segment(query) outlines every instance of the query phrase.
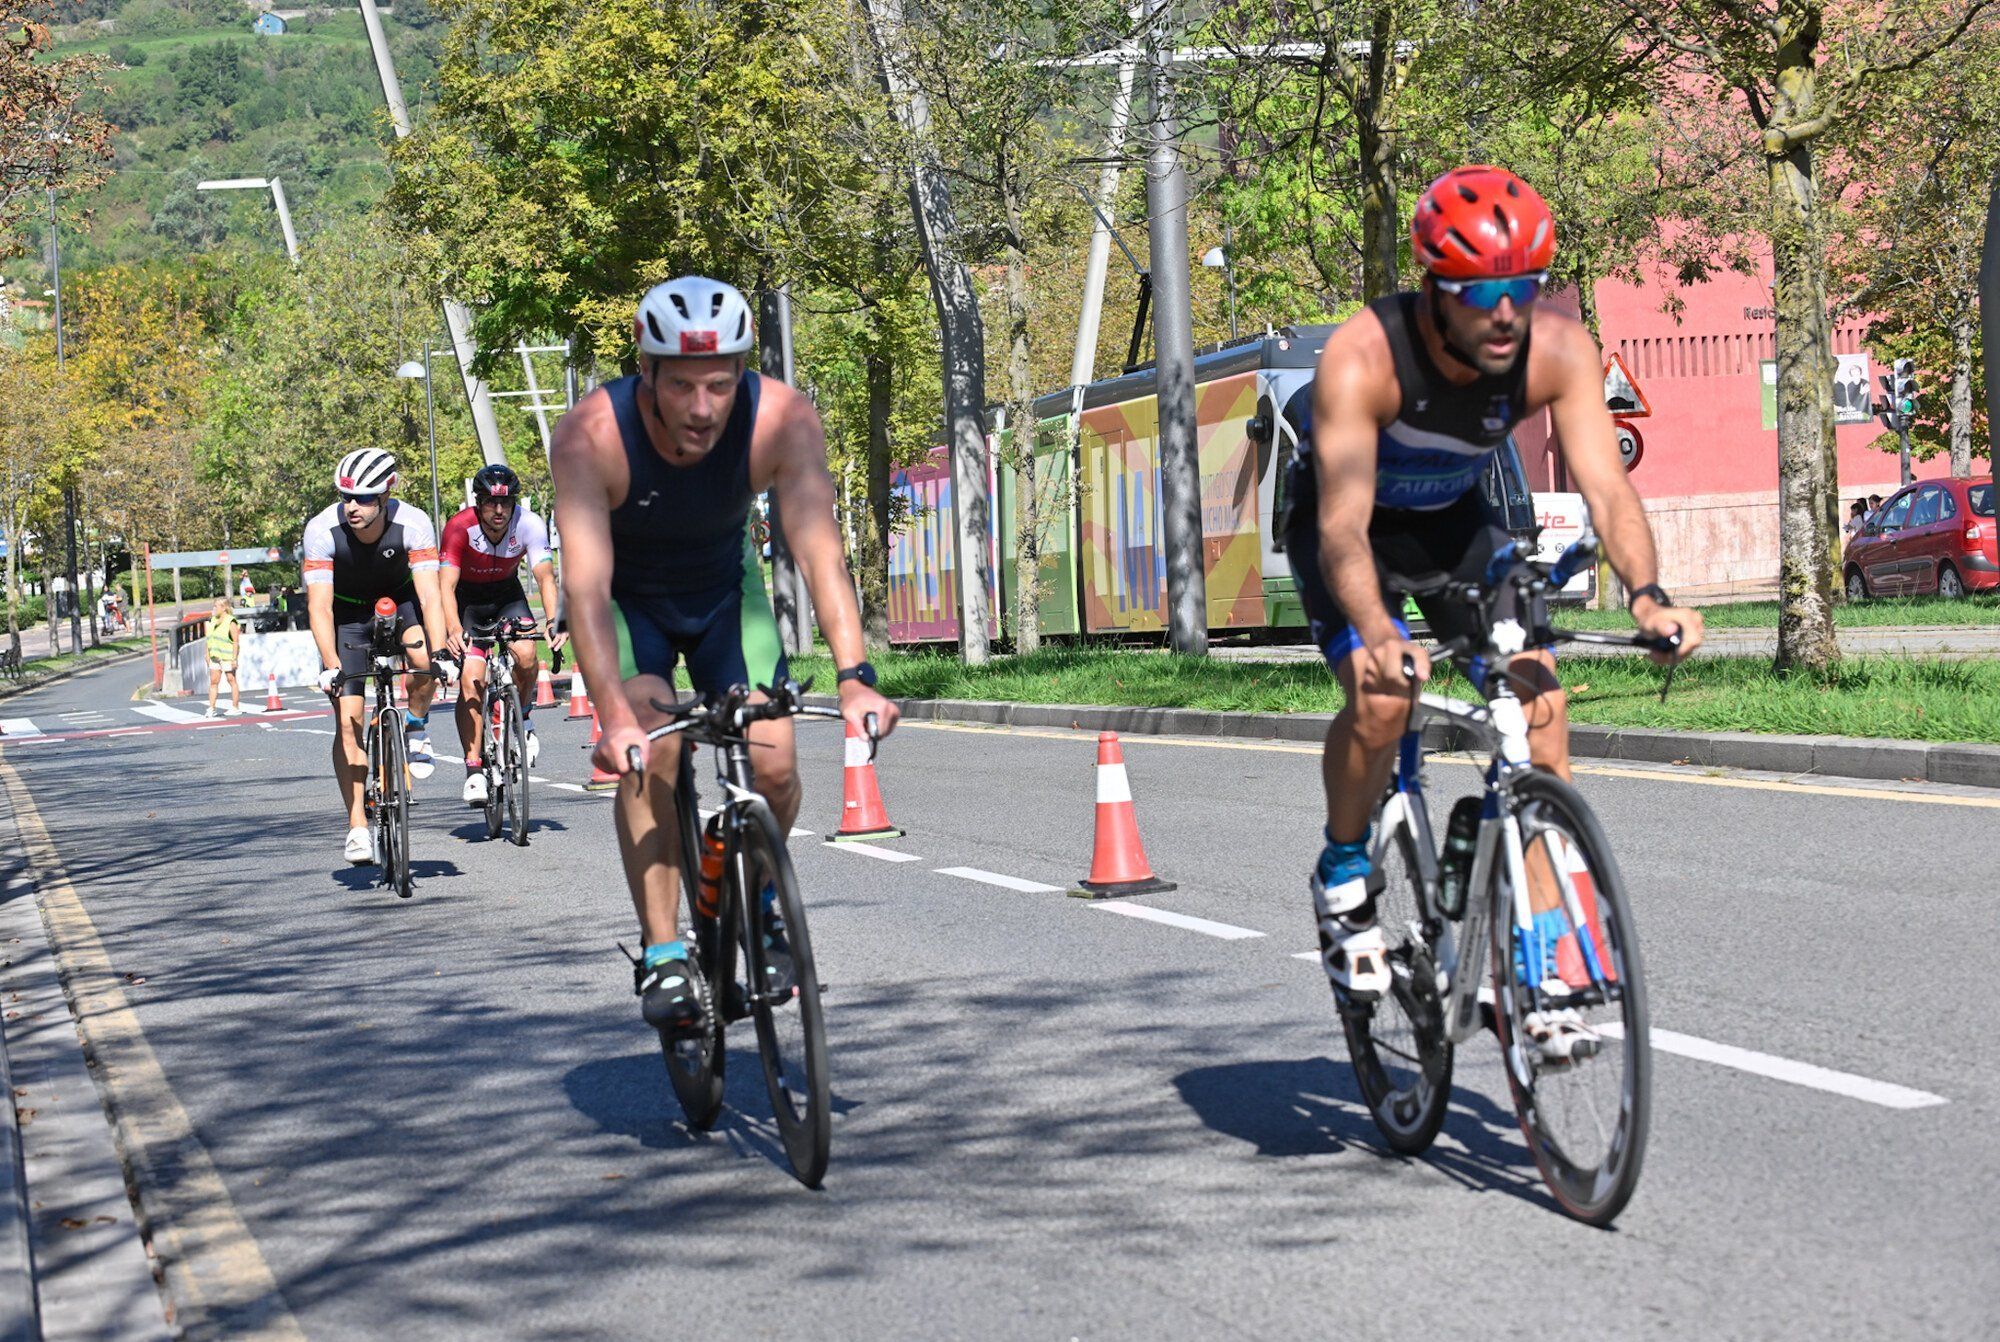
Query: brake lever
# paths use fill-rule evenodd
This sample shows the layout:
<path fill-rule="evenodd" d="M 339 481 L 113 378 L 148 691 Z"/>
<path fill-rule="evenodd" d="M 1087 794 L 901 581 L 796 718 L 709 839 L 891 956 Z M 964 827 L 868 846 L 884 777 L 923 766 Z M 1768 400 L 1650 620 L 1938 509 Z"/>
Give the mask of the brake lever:
<path fill-rule="evenodd" d="M 864 732 L 869 742 L 869 763 L 874 762 L 879 744 L 879 722 L 877 714 L 871 712 L 864 715 Z"/>
<path fill-rule="evenodd" d="M 634 745 L 627 748 L 626 761 L 635 779 L 635 787 L 638 794 L 644 796 L 644 763 L 640 746 Z"/>

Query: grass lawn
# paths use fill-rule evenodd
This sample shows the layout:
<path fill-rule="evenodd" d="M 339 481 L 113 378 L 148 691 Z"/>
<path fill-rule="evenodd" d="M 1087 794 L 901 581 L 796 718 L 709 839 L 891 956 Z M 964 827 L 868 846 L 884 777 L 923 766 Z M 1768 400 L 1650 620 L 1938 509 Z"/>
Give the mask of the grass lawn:
<path fill-rule="evenodd" d="M 25 682 L 29 680 L 82 665 L 103 661 L 117 654 L 146 647 L 149 641 L 143 637 L 128 637 L 105 641 L 99 648 L 87 648 L 80 654 L 66 653 L 60 656 L 31 659 L 23 662 L 21 680 Z M 0 681 L 0 689 L 8 683 Z"/>
<path fill-rule="evenodd" d="M 1835 606 L 1834 619 L 1838 628 L 1947 626 L 1955 627 L 2000 625 L 2000 595 L 1976 595 L 1953 601 L 1935 597 L 1873 598 L 1857 603 L 1843 602 Z M 1706 628 L 1776 628 L 1779 617 L 1776 600 L 1701 605 Z M 1632 624 L 1622 612 L 1564 608 L 1556 624 L 1567 628 L 1626 631 Z"/>
<path fill-rule="evenodd" d="M 1946 662 L 1854 657 L 1826 677 L 1775 678 L 1765 658 L 1697 657 L 1677 671 L 1667 704 L 1657 701 L 1663 671 L 1641 657 L 1576 659 L 1565 665 L 1574 721 L 1613 726 L 1835 735 L 2000 743 L 2000 661 Z M 882 692 L 897 697 L 1162 707 L 1274 712 L 1335 712 L 1342 700 L 1332 675 L 1317 662 L 1265 663 L 1186 658 L 1151 651 L 1057 648 L 1026 657 L 1001 657 L 980 668 L 966 668 L 949 656 L 893 653 L 877 660 Z M 835 670 L 827 657 L 795 658 L 792 673 L 830 691 Z M 1447 673 L 1434 682 L 1444 693 L 1470 697 L 1466 683 Z"/>

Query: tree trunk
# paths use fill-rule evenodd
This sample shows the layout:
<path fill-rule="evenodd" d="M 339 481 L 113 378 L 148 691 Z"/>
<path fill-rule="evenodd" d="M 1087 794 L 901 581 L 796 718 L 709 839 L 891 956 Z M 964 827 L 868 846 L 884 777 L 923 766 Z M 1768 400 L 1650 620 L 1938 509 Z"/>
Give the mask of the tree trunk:
<path fill-rule="evenodd" d="M 1035 447 L 1038 435 L 1030 359 L 1029 334 L 1030 305 L 1026 269 L 1024 212 L 1019 183 L 1004 166 L 1001 175 L 1004 213 L 1007 227 L 1005 284 L 1009 337 L 1007 420 L 1010 434 L 1009 463 L 1015 471 L 1016 496 L 1014 545 L 1016 565 L 1015 647 L 1018 654 L 1031 654 L 1039 649 L 1040 545 Z"/>
<path fill-rule="evenodd" d="M 7 626 L 10 655 L 17 665 L 21 656 L 21 644 L 19 622 L 19 543 L 20 529 L 16 512 L 14 494 L 10 483 L 5 503 L 6 535 L 9 539 L 5 563 L 5 587 Z"/>
<path fill-rule="evenodd" d="M 1972 474 L 1973 436 L 1973 338 L 1976 317 L 1971 309 L 1961 311 L 1952 324 L 1953 346 L 1949 435 L 1951 474 L 1955 478 L 1967 478 Z"/>
<path fill-rule="evenodd" d="M 891 445 L 889 427 L 893 401 L 893 363 L 883 347 L 886 339 L 878 329 L 877 342 L 867 353 L 865 367 L 868 396 L 868 430 L 865 478 L 867 520 L 861 534 L 861 595 L 864 641 L 871 654 L 882 654 L 889 650 L 890 630 L 887 587 L 891 508 Z"/>
<path fill-rule="evenodd" d="M 1826 669 L 1839 659 L 1832 618 L 1833 576 L 1830 518 L 1837 498 L 1828 465 L 1834 434 L 1830 328 L 1825 294 L 1824 253 L 1816 212 L 1814 165 L 1810 144 L 1797 144 L 1767 156 L 1775 278 L 1780 555 L 1777 671 Z M 1800 116 L 1811 113 L 1811 46 L 1805 45 L 1802 65 L 1789 71 L 1793 108 Z"/>
<path fill-rule="evenodd" d="M 101 637 L 96 596 L 98 591 L 97 576 L 98 571 L 90 539 L 88 491 L 78 486 L 79 533 L 82 547 L 83 561 L 80 578 L 79 600 L 84 602 L 90 630 L 90 643 L 93 648 L 101 646 Z"/>
<path fill-rule="evenodd" d="M 1387 295 L 1397 287 L 1400 232 L 1396 171 L 1396 139 L 1386 126 L 1394 50 L 1392 12 L 1386 4 L 1374 10 L 1370 48 L 1365 69 L 1365 85 L 1353 100 L 1362 205 L 1362 296 L 1365 303 Z"/>

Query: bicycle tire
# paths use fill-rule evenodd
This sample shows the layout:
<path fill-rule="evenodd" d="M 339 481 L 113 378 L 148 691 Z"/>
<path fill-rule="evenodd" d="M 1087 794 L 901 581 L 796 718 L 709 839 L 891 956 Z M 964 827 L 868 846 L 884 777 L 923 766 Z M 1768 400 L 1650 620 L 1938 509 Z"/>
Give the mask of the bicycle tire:
<path fill-rule="evenodd" d="M 401 897 L 407 899 L 414 893 L 408 846 L 409 822 L 409 782 L 406 739 L 397 724 L 381 729 L 380 738 L 383 744 L 382 803 L 384 833 L 383 852 L 383 881 Z"/>
<path fill-rule="evenodd" d="M 703 1132 L 711 1128 L 722 1109 L 726 1067 L 725 1023 L 716 986 L 721 974 L 716 951 L 720 943 L 712 921 L 699 918 L 693 896 L 698 868 L 699 836 L 692 763 L 684 749 L 676 795 L 676 809 L 682 837 L 682 896 L 679 915 L 683 939 L 692 941 L 699 970 L 711 986 L 712 1008 L 706 1027 L 698 1038 L 671 1040 L 662 1035 L 663 1053 L 670 1083 L 690 1129 Z"/>
<path fill-rule="evenodd" d="M 525 724 L 516 689 L 511 682 L 502 691 L 503 719 L 505 727 L 505 753 L 502 757 L 508 778 L 507 809 L 511 840 L 519 848 L 529 844 L 529 786 Z"/>
<path fill-rule="evenodd" d="M 482 770 L 487 784 L 483 813 L 487 840 L 497 839 L 502 831 L 505 814 L 504 782 L 505 770 L 499 764 L 497 733 L 493 722 L 497 696 L 489 686 L 479 705 Z"/>
<path fill-rule="evenodd" d="M 796 1177 L 808 1188 L 820 1187 L 830 1158 L 831 1102 L 821 997 L 802 898 L 782 835 L 768 809 L 757 806 L 745 812 L 746 821 L 738 837 L 741 845 L 743 884 L 736 894 L 750 1002 L 767 1089 L 779 1134 Z M 773 886 L 793 964 L 793 985 L 788 999 L 777 1001 L 761 987 L 767 982 L 764 952 L 762 889 L 767 882 Z"/>
<path fill-rule="evenodd" d="M 1377 919 L 1389 942 L 1390 995 L 1369 1005 L 1341 1004 L 1340 1015 L 1357 1083 L 1375 1125 L 1389 1147 L 1401 1155 L 1419 1155 L 1433 1144 L 1449 1110 L 1455 1049 L 1444 1029 L 1444 1008 L 1438 992 L 1432 949 L 1412 924 L 1421 922 L 1424 907 L 1419 894 L 1415 835 L 1406 823 L 1396 831 L 1394 866 L 1386 863 L 1377 897 Z"/>
<path fill-rule="evenodd" d="M 1591 809 L 1574 788 L 1551 775 L 1535 772 L 1514 784 L 1509 805 L 1522 827 L 1524 849 L 1554 833 L 1574 851 L 1569 880 L 1588 875 L 1601 936 L 1594 941 L 1608 961 L 1606 1001 L 1585 1018 L 1604 1036 L 1601 1051 L 1579 1063 L 1537 1066 L 1519 1028 L 1528 1000 L 1513 971 L 1512 916 L 1502 863 L 1495 863 L 1493 935 L 1495 1004 L 1494 1021 L 1517 1118 L 1545 1184 L 1565 1214 L 1590 1225 L 1609 1225 L 1630 1201 L 1640 1177 L 1650 1126 L 1651 1057 L 1644 976 L 1629 900 L 1605 834 Z M 1602 1088 L 1614 1063 L 1619 1100 L 1617 1117 L 1608 1130 L 1587 1086 Z M 1586 1107 L 1603 1151 L 1594 1153 L 1562 1129 L 1568 1114 Z"/>

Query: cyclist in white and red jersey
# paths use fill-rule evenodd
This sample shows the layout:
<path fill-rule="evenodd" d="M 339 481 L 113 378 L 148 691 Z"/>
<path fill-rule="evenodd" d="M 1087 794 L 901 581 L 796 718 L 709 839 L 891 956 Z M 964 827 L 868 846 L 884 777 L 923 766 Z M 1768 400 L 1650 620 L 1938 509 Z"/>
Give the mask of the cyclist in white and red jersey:
<path fill-rule="evenodd" d="M 319 679 L 320 689 L 336 697 L 338 728 L 333 747 L 336 780 L 350 820 L 344 851 L 348 862 L 362 865 L 376 860 L 364 808 L 366 681 L 340 679 L 369 669 L 368 628 L 376 601 L 387 596 L 398 604 L 397 635 L 412 671 L 431 669 L 430 648 L 441 646 L 444 624 L 438 588 L 438 546 L 431 518 L 412 505 L 389 497 L 398 477 L 395 458 L 380 449 L 363 448 L 345 455 L 335 472 L 335 484 L 342 498 L 307 522 L 301 547 L 311 629 L 324 669 Z M 428 779 L 435 766 L 426 722 L 437 682 L 427 675 L 411 677 L 406 722 L 410 775 Z"/>
<path fill-rule="evenodd" d="M 472 807 L 486 802 L 486 780 L 482 768 L 482 721 L 478 710 L 486 673 L 485 649 L 467 644 L 465 624 L 492 625 L 511 619 L 533 619 L 518 574 L 524 562 L 537 581 L 553 650 L 561 648 L 566 636 L 555 629 L 558 591 L 547 528 L 538 514 L 521 504 L 520 480 L 508 466 L 490 463 L 473 477 L 474 505 L 459 512 L 446 524 L 440 547 L 440 581 L 446 624 L 446 646 L 463 661 L 465 681 L 454 716 L 465 755 L 466 777 L 462 797 Z M 527 764 L 532 767 L 538 760 L 539 746 L 531 715 L 539 662 L 533 639 L 510 641 L 527 743 Z"/>

